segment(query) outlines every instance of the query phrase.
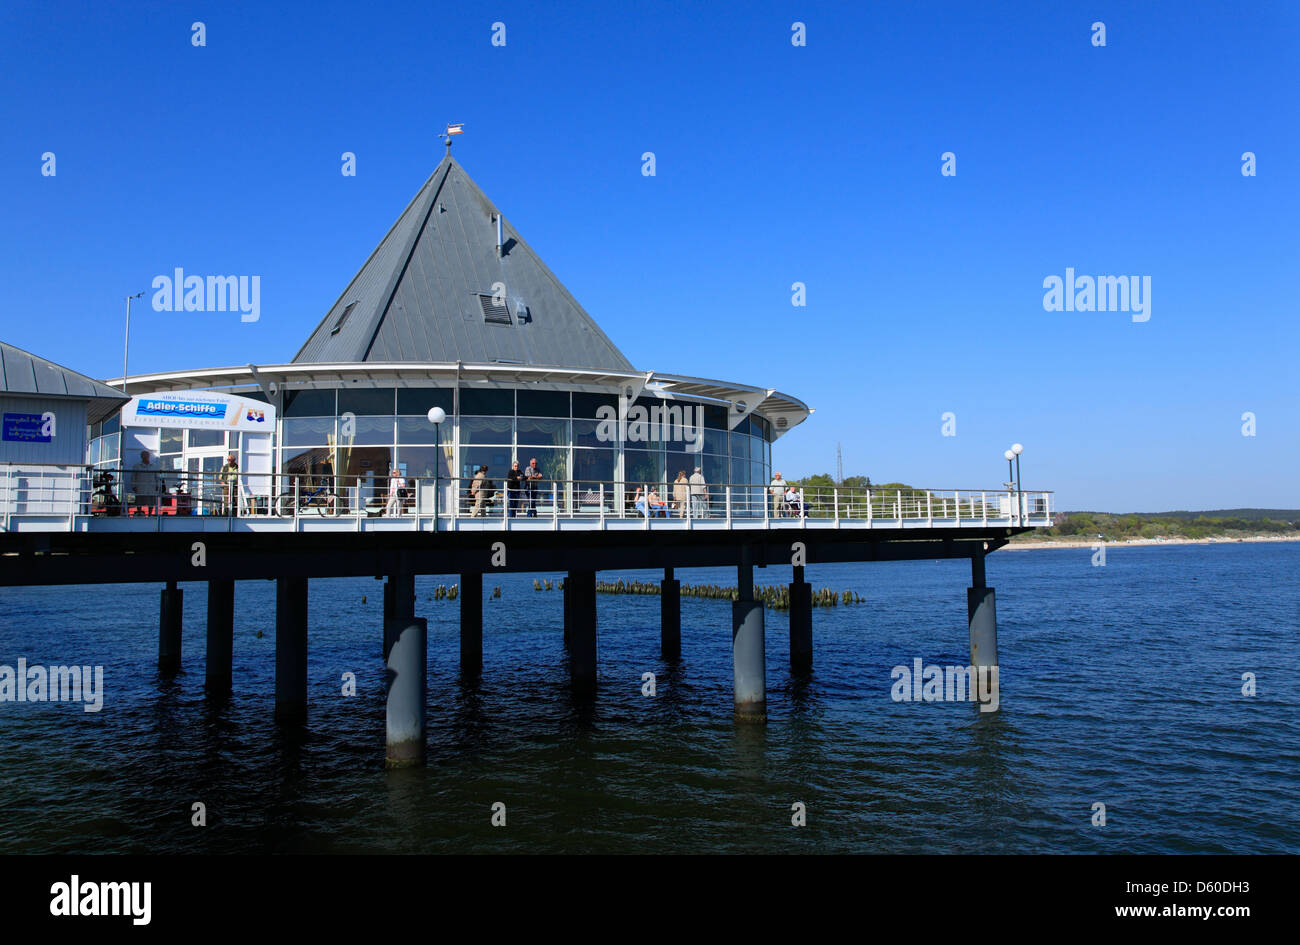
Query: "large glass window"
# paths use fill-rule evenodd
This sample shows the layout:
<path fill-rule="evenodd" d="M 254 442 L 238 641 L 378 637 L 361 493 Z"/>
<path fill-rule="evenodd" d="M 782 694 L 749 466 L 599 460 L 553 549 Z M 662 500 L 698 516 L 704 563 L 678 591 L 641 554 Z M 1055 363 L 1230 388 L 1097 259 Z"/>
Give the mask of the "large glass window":
<path fill-rule="evenodd" d="M 226 430 L 193 429 L 188 431 L 189 448 L 194 449 L 216 447 L 226 447 Z"/>
<path fill-rule="evenodd" d="M 726 431 L 729 427 L 728 410 L 723 406 L 704 405 L 704 423 L 706 427 Z"/>
<path fill-rule="evenodd" d="M 552 483 L 557 482 L 562 485 L 568 478 L 568 450 L 564 448 L 530 448 L 520 449 L 518 454 L 521 470 L 526 470 L 532 459 L 536 458 L 538 468 L 542 471 L 543 477 L 538 483 L 536 488 L 539 493 L 550 494 Z"/>
<path fill-rule="evenodd" d="M 402 415 L 427 417 L 428 411 L 435 406 L 440 407 L 450 417 L 454 412 L 454 391 L 450 388 L 398 388 L 397 393 L 397 414 Z"/>
<path fill-rule="evenodd" d="M 440 448 L 425 446 L 419 447 L 399 447 L 397 451 L 397 462 L 406 467 L 406 477 L 418 479 L 431 479 L 435 477 L 445 481 L 451 477 L 451 447 Z M 441 464 L 438 460 L 441 452 Z"/>
<path fill-rule="evenodd" d="M 510 444 L 513 438 L 512 433 L 513 423 L 511 417 L 480 417 L 462 416 L 459 427 L 461 444 L 483 444 L 487 443 Z"/>
<path fill-rule="evenodd" d="M 159 440 L 159 453 L 164 454 L 176 454 L 183 452 L 183 435 L 185 431 L 181 428 L 161 428 Z"/>
<path fill-rule="evenodd" d="M 284 393 L 284 417 L 332 417 L 336 415 L 335 402 L 335 390 L 291 390 Z"/>
<path fill-rule="evenodd" d="M 730 438 L 730 455 L 734 458 L 747 461 L 750 456 L 750 445 L 751 437 L 733 433 Z"/>
<path fill-rule="evenodd" d="M 704 429 L 704 452 L 715 454 L 724 454 L 728 452 L 728 445 L 727 441 L 728 435 L 725 430 Z"/>
<path fill-rule="evenodd" d="M 350 412 L 358 416 L 393 416 L 395 409 L 395 390 L 391 388 L 362 389 L 358 388 L 345 388 L 338 392 L 338 413 Z"/>
<path fill-rule="evenodd" d="M 662 452 L 629 449 L 625 451 L 624 457 L 626 478 L 630 488 L 638 484 L 648 484 L 663 483 L 665 476 L 665 458 Z"/>
<path fill-rule="evenodd" d="M 578 446 L 587 446 L 611 448 L 617 445 L 617 423 L 607 425 L 603 421 L 585 420 L 574 420 L 572 424 L 573 428 L 573 445 Z M 604 434 L 613 434 L 608 436 Z"/>
<path fill-rule="evenodd" d="M 480 465 L 488 465 L 488 478 L 493 479 L 499 488 L 503 488 L 504 479 L 510 468 L 512 460 L 512 452 L 510 446 L 475 446 L 460 448 L 460 477 L 466 481 L 472 478 Z M 461 494 L 468 494 L 469 482 L 461 482 Z"/>
<path fill-rule="evenodd" d="M 606 494 L 611 493 L 617 462 L 617 451 L 612 449 L 574 449 L 573 454 L 573 477 L 582 489 L 593 488 L 599 493 L 598 483 L 605 483 Z"/>
<path fill-rule="evenodd" d="M 282 445 L 287 447 L 324 445 L 332 442 L 335 431 L 335 419 L 331 417 L 323 418 L 297 418 L 284 420 L 282 424 Z"/>
<path fill-rule="evenodd" d="M 559 417 L 566 418 L 570 416 L 570 396 L 567 391 L 521 390 L 517 391 L 517 415 L 535 417 Z"/>
<path fill-rule="evenodd" d="M 599 408 L 603 406 L 612 408 L 617 412 L 618 399 L 616 395 L 581 392 L 573 392 L 572 397 L 573 416 L 577 418 L 596 419 Z"/>
<path fill-rule="evenodd" d="M 462 387 L 460 391 L 460 410 L 462 415 L 509 416 L 514 415 L 514 389 Z"/>
<path fill-rule="evenodd" d="M 349 418 L 340 422 L 340 442 L 358 445 L 392 445 L 394 441 L 394 420 L 391 415 L 384 417 L 361 417 Z"/>
<path fill-rule="evenodd" d="M 528 445 L 553 446 L 567 446 L 569 442 L 569 420 L 541 419 L 522 417 L 517 420 L 517 443 L 522 447 Z"/>
<path fill-rule="evenodd" d="M 453 428 L 451 422 L 446 421 L 437 428 L 425 417 L 399 417 L 397 421 L 397 435 L 399 444 L 432 444 L 451 441 Z"/>

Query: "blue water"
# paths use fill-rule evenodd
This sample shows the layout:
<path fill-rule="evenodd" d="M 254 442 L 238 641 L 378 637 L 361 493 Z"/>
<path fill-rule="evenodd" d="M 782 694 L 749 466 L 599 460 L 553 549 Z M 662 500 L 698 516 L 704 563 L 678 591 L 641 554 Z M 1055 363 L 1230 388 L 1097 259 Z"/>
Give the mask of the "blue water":
<path fill-rule="evenodd" d="M 214 709 L 203 694 L 205 586 L 185 584 L 184 673 L 164 682 L 156 674 L 158 586 L 0 589 L 0 664 L 103 664 L 106 693 L 102 712 L 56 703 L 0 703 L 0 852 L 824 851 L 829 852 L 1297 852 L 1300 848 L 1300 543 L 1110 548 L 1105 567 L 1092 567 L 1089 549 L 996 553 L 987 564 L 999 616 L 1001 710 L 982 715 L 972 703 L 892 702 L 890 669 L 913 661 L 966 664 L 965 562 L 929 562 L 810 566 L 811 584 L 861 592 L 868 603 L 814 611 L 815 671 L 806 682 L 790 676 L 786 615 L 768 610 L 768 724 L 758 727 L 733 721 L 729 604 L 683 599 L 683 661 L 671 669 L 658 656 L 658 597 L 599 596 L 599 691 L 593 706 L 572 700 L 561 639 L 561 592 L 535 592 L 531 575 L 485 577 L 503 593 L 485 603 L 485 672 L 477 690 L 458 680 L 457 604 L 425 600 L 446 577 L 420 578 L 417 613 L 429 618 L 429 764 L 421 770 L 385 771 L 380 583 L 370 579 L 313 581 L 311 588 L 309 721 L 304 731 L 282 730 L 273 723 L 274 584 L 238 584 L 233 699 Z M 679 571 L 683 582 L 733 584 L 734 570 Z M 788 567 L 756 571 L 759 584 L 789 581 Z M 342 696 L 342 673 L 356 672 L 358 695 Z M 191 826 L 193 803 L 206 805 L 207 827 Z M 492 804 L 506 804 L 506 827 L 491 826 Z M 657 674 L 657 696 L 640 694 L 646 671 Z M 795 802 L 806 804 L 807 825 L 790 825 Z M 1244 672 L 1256 673 L 1258 693 L 1242 695 Z M 1106 826 L 1091 824 L 1096 802 L 1105 804 Z M 617 576 L 657 580 L 651 571 Z"/>

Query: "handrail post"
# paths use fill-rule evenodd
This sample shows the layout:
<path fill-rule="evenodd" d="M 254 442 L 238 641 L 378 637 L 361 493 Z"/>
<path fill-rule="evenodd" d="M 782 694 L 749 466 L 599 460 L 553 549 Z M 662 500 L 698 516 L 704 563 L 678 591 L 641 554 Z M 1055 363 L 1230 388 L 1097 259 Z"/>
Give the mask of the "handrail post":
<path fill-rule="evenodd" d="M 300 504 L 300 477 L 295 474 L 293 482 L 294 497 L 293 510 L 294 532 L 299 530 L 298 523 Z M 236 480 L 235 489 L 236 493 L 232 498 L 232 506 L 237 504 L 238 500 L 238 483 Z"/>
<path fill-rule="evenodd" d="M 800 491 L 800 510 L 801 526 L 806 527 L 807 508 L 806 495 L 805 489 L 801 486 Z"/>
<path fill-rule="evenodd" d="M 896 496 L 895 517 L 899 523 L 900 527 L 902 523 L 901 496 L 901 490 L 896 490 Z"/>
<path fill-rule="evenodd" d="M 605 495 L 604 488 L 604 481 L 599 484 L 598 502 L 599 500 L 598 513 L 601 530 L 605 530 L 605 516 L 604 499 Z"/>
<path fill-rule="evenodd" d="M 838 527 L 839 521 L 838 485 L 833 488 L 833 499 L 834 519 L 836 523 L 836 527 Z"/>
<path fill-rule="evenodd" d="M 987 527 L 988 521 L 988 517 L 987 512 L 988 510 L 986 493 L 982 491 L 980 495 L 981 496 L 982 526 Z"/>
<path fill-rule="evenodd" d="M 558 530 L 558 492 L 557 483 L 553 481 L 552 486 L 553 525 L 553 529 Z"/>
<path fill-rule="evenodd" d="M 732 526 L 732 512 L 731 483 L 725 485 L 725 502 L 726 526 L 729 530 Z"/>
<path fill-rule="evenodd" d="M 866 493 L 868 529 L 873 528 L 873 504 L 871 491 L 869 488 Z"/>
<path fill-rule="evenodd" d="M 933 526 L 932 501 L 932 494 L 928 489 L 926 493 L 927 501 L 927 526 Z"/>

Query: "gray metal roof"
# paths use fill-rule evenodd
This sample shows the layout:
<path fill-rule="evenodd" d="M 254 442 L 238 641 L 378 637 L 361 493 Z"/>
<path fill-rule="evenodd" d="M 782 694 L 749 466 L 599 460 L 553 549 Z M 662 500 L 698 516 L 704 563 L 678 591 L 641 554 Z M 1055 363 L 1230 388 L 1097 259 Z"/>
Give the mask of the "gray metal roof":
<path fill-rule="evenodd" d="M 633 370 L 629 362 L 508 222 L 502 217 L 503 253 L 498 256 L 496 217 L 500 212 L 448 153 L 293 359 L 313 363 L 378 362 L 496 362 L 621 371 Z M 493 296 L 495 283 L 504 284 L 510 324 L 488 322 L 479 295 Z M 342 326 L 336 326 L 339 318 L 354 301 L 355 305 Z"/>
<path fill-rule="evenodd" d="M 41 397 L 67 397 L 90 401 L 88 408 L 88 422 L 95 423 L 112 413 L 129 399 L 124 393 L 93 379 L 6 343 L 0 341 L 0 393 Z"/>

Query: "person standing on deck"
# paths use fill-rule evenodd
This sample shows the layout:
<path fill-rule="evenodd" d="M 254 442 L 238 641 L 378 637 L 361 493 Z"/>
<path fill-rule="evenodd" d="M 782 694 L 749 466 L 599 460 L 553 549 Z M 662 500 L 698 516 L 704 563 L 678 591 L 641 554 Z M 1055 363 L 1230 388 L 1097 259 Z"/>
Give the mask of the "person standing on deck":
<path fill-rule="evenodd" d="M 673 505 L 678 511 L 679 516 L 684 518 L 688 515 L 687 506 L 689 499 L 689 484 L 684 470 L 679 470 L 677 477 L 673 484 Z"/>
<path fill-rule="evenodd" d="M 773 518 L 781 516 L 781 507 L 787 483 L 782 478 L 781 474 L 778 470 L 775 474 L 773 479 L 770 484 L 770 488 L 772 511 Z"/>
<path fill-rule="evenodd" d="M 218 475 L 221 490 L 222 502 L 221 515 L 237 515 L 239 469 L 236 454 L 232 452 L 228 454 L 225 464 L 221 468 Z"/>
<path fill-rule="evenodd" d="M 689 480 L 690 497 L 692 513 L 697 518 L 707 517 L 707 498 L 708 492 L 706 480 L 702 474 L 702 467 L 697 465 Z"/>
<path fill-rule="evenodd" d="M 486 514 L 484 506 L 487 499 L 487 465 L 481 465 L 473 478 L 470 488 L 470 496 L 474 499 L 472 517 L 480 517 Z"/>
<path fill-rule="evenodd" d="M 536 457 L 530 459 L 528 467 L 524 472 L 525 484 L 527 492 L 526 504 L 528 509 L 527 513 L 528 517 L 536 517 L 537 490 L 539 481 L 543 478 L 543 474 L 537 464 Z"/>
<path fill-rule="evenodd" d="M 143 450 L 140 455 L 140 462 L 133 467 L 129 492 L 134 495 L 133 505 L 146 507 L 146 514 L 150 514 L 157 498 L 159 489 L 159 479 L 157 469 L 150 464 L 151 455 L 149 450 Z"/>
<path fill-rule="evenodd" d="M 506 478 L 506 485 L 508 509 L 508 516 L 513 517 L 521 509 L 523 500 L 523 484 L 524 474 L 520 469 L 518 460 L 514 460 Z"/>

